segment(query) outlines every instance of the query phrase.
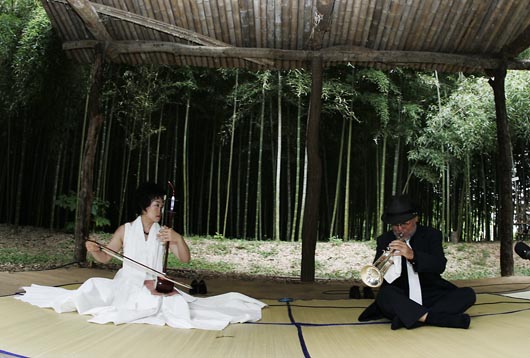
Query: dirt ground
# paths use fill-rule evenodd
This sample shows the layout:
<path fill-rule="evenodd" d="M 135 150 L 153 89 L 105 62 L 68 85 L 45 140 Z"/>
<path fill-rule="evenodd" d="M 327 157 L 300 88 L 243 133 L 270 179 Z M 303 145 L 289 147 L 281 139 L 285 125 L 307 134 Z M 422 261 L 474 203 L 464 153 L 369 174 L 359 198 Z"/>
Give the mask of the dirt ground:
<path fill-rule="evenodd" d="M 202 270 L 202 276 L 255 277 L 298 278 L 300 273 L 301 243 L 266 241 L 251 241 L 205 238 L 186 238 L 192 254 L 192 262 L 188 269 L 195 272 Z M 11 226 L 0 224 L 0 271 L 27 271 L 53 268 L 73 262 L 74 237 L 71 233 L 57 232 L 35 227 L 19 227 L 17 231 Z M 347 280 L 358 279 L 358 273 L 362 266 L 371 263 L 374 254 L 375 242 L 348 242 L 334 241 L 318 243 L 316 251 L 316 278 L 324 280 Z M 444 244 L 445 252 L 448 262 L 444 277 L 448 279 L 468 279 L 500 277 L 499 242 L 471 243 Z M 530 260 L 523 260 L 514 253 L 515 275 L 530 276 Z M 109 235 L 94 235 L 94 239 L 104 242 L 108 239 Z M 32 265 L 22 264 L 29 261 L 40 262 Z"/>

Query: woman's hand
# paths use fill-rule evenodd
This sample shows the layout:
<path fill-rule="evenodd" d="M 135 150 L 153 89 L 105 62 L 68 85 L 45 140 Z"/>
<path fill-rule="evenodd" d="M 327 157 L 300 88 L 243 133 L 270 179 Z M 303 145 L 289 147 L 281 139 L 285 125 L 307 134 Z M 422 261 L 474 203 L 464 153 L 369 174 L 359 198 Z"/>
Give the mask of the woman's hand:
<path fill-rule="evenodd" d="M 104 252 L 102 249 L 101 245 L 98 244 L 94 242 L 89 241 L 85 241 L 85 245 L 87 250 L 93 257 L 96 261 L 103 263 L 107 263 L 111 258 L 111 256 Z"/>
<path fill-rule="evenodd" d="M 157 239 L 162 242 L 168 242 L 171 250 L 176 257 L 183 263 L 188 263 L 191 259 L 189 248 L 186 242 L 183 237 L 172 229 L 165 226 L 162 226 L 157 235 Z"/>
<path fill-rule="evenodd" d="M 85 241 L 85 244 L 87 251 L 93 253 L 93 252 L 97 252 L 101 251 L 100 246 L 94 242 L 89 241 Z"/>
<path fill-rule="evenodd" d="M 112 256 L 105 252 L 101 250 L 101 246 L 94 242 L 89 241 L 85 241 L 86 250 L 91 253 L 95 260 L 104 264 L 108 263 L 111 260 Z M 125 229 L 125 225 L 121 225 L 115 232 L 112 237 L 109 243 L 104 246 L 104 247 L 114 251 L 119 252 L 123 245 L 123 240 Z"/>
<path fill-rule="evenodd" d="M 157 239 L 161 242 L 167 242 L 171 243 L 173 242 L 177 242 L 178 238 L 177 236 L 178 234 L 172 229 L 165 226 L 162 226 L 158 233 L 157 234 Z"/>

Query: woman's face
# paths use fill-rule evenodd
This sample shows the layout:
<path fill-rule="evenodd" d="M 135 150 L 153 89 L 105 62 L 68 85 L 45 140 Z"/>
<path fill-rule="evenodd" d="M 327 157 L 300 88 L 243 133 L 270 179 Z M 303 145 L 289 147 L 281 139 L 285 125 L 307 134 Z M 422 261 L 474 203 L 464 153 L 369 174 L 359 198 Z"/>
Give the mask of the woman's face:
<path fill-rule="evenodd" d="M 151 203 L 144 211 L 144 215 L 152 221 L 155 222 L 160 222 L 162 213 L 162 210 L 164 206 L 164 200 L 160 198 L 155 198 Z"/>

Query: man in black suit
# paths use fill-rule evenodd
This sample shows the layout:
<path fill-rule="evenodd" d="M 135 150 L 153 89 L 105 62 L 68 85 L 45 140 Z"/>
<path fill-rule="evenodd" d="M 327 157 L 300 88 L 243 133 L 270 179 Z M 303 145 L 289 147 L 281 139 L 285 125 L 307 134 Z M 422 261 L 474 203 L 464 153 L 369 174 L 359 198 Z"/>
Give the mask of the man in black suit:
<path fill-rule="evenodd" d="M 469 287 L 459 288 L 440 277 L 446 267 L 447 260 L 444 255 L 442 243 L 442 235 L 440 231 L 429 227 L 418 225 L 418 210 L 408 197 L 396 196 L 385 209 L 382 219 L 386 224 L 390 224 L 392 229 L 377 238 L 377 248 L 375 260 L 381 256 L 386 249 L 392 250 L 394 264 L 385 275 L 385 279 L 374 302 L 362 312 L 358 321 L 366 321 L 378 319 L 385 317 L 392 321 L 391 326 L 393 330 L 404 327 L 408 329 L 426 325 L 467 329 L 470 324 L 470 316 L 464 312 L 475 303 L 476 297 L 475 292 Z"/>

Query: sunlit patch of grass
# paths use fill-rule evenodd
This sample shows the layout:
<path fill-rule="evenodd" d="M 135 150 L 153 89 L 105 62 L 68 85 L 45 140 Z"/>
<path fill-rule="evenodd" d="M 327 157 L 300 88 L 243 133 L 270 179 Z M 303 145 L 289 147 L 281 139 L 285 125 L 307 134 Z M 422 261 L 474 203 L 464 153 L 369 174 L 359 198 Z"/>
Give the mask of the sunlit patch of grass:
<path fill-rule="evenodd" d="M 279 251 L 275 248 L 272 248 L 268 250 L 263 250 L 258 252 L 261 257 L 266 258 L 272 257 L 277 255 Z"/>
<path fill-rule="evenodd" d="M 230 253 L 231 249 L 230 245 L 225 241 L 217 241 L 208 245 L 207 249 L 209 253 L 213 254 L 222 255 Z"/>
<path fill-rule="evenodd" d="M 516 267 L 514 270 L 515 275 L 518 276 L 530 276 L 530 268 L 520 268 Z"/>
<path fill-rule="evenodd" d="M 256 264 L 252 264 L 249 269 L 249 273 L 252 274 L 259 275 L 272 276 L 277 275 L 280 273 L 273 267 L 269 267 L 261 265 Z"/>
<path fill-rule="evenodd" d="M 366 243 L 368 246 L 370 248 L 375 251 L 377 247 L 377 241 L 375 240 L 369 240 L 371 241 L 366 241 Z"/>
<path fill-rule="evenodd" d="M 490 256 L 490 254 L 488 250 L 483 249 L 482 251 L 481 249 L 480 255 L 478 255 L 473 259 L 472 264 L 479 266 L 485 266 L 487 265 L 487 261 Z"/>
<path fill-rule="evenodd" d="M 333 245 L 334 246 L 338 246 L 342 244 L 344 242 L 343 239 L 337 236 L 334 236 L 329 238 L 329 243 Z"/>
<path fill-rule="evenodd" d="M 215 272 L 226 273 L 235 271 L 236 267 L 234 264 L 223 262 L 212 262 L 200 259 L 193 259 L 188 263 L 183 263 L 179 261 L 175 258 L 172 257 L 168 259 L 168 267 L 174 269 L 199 270 L 213 271 Z"/>
<path fill-rule="evenodd" d="M 462 252 L 467 251 L 468 248 L 466 244 L 462 243 L 458 243 L 460 244 L 454 244 L 454 247 L 455 251 Z"/>
<path fill-rule="evenodd" d="M 72 256 L 64 255 L 64 253 L 58 251 L 52 254 L 38 253 L 34 253 L 20 250 L 12 248 L 6 248 L 1 250 L 0 251 L 0 263 L 8 265 L 59 265 L 68 263 L 73 260 L 73 252 Z"/>
<path fill-rule="evenodd" d="M 236 248 L 242 251 L 246 251 L 246 252 L 259 254 L 262 248 L 261 242 L 257 241 L 253 241 L 237 240 L 236 244 Z"/>
<path fill-rule="evenodd" d="M 339 280 L 360 278 L 360 274 L 354 275 L 356 274 L 352 271 L 350 272 L 342 270 L 334 270 L 336 271 L 329 272 L 324 275 L 325 274 L 318 274 L 317 272 L 317 277 L 321 278 L 330 279 L 337 279 Z"/>
<path fill-rule="evenodd" d="M 444 273 L 443 276 L 446 280 L 467 280 L 478 279 L 489 278 L 493 277 L 498 276 L 493 270 L 487 269 L 483 269 L 485 270 L 475 270 L 468 272 L 448 273 Z"/>
<path fill-rule="evenodd" d="M 300 276 L 301 242 L 244 240 L 220 237 L 185 237 L 192 253 L 192 260 L 189 264 L 180 263 L 173 254 L 169 255 L 169 269 L 179 269 L 187 271 L 209 271 L 224 274 L 242 274 L 276 276 L 291 276 L 296 277 Z M 0 247 L 0 261 L 8 270 L 10 265 L 17 270 L 39 267 L 56 267 L 73 262 L 75 244 L 73 238 L 60 236 L 56 240 L 51 233 L 46 232 L 35 236 L 40 240 L 4 241 Z M 315 273 L 316 278 L 342 280 L 359 279 L 359 269 L 372 261 L 376 246 L 376 241 L 343 241 L 338 237 L 331 237 L 326 242 L 317 242 Z M 468 243 L 456 243 L 444 242 L 443 246 L 448 260 L 448 267 L 443 277 L 450 280 L 487 278 L 500 276 L 499 261 L 491 245 Z M 525 268 L 530 262 L 523 260 L 515 262 L 515 275 L 530 276 L 530 268 Z M 93 238 L 103 243 L 109 242 L 112 234 L 96 233 Z M 114 269 L 121 267 L 122 262 L 113 258 L 108 266 Z M 86 255 L 89 262 L 93 261 L 92 255 Z"/>

